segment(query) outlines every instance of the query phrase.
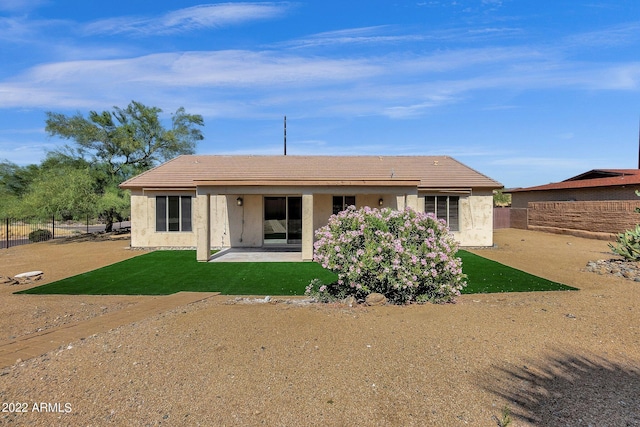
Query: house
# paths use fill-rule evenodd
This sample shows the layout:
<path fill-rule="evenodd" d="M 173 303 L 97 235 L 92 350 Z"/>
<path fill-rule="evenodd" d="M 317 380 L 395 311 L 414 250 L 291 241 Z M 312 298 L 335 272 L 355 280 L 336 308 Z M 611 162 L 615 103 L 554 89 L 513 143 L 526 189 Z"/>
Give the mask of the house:
<path fill-rule="evenodd" d="M 564 233 L 609 239 L 612 235 L 633 227 L 640 219 L 634 208 L 640 207 L 640 198 L 635 192 L 640 189 L 640 169 L 594 169 L 560 182 L 525 188 L 514 189 L 506 191 L 512 195 L 511 212 L 511 227 Z"/>
<path fill-rule="evenodd" d="M 248 156 L 226 155 L 183 155 L 122 183 L 121 188 L 131 190 L 131 247 L 196 247 L 198 261 L 208 261 L 211 248 L 240 247 L 299 248 L 303 260 L 311 260 L 313 256 L 314 231 L 327 223 L 329 217 L 351 205 L 400 209 L 408 207 L 421 211 L 433 212 L 447 223 L 461 246 L 493 246 L 492 212 L 493 204 L 492 191 L 503 185 L 447 156 Z"/>

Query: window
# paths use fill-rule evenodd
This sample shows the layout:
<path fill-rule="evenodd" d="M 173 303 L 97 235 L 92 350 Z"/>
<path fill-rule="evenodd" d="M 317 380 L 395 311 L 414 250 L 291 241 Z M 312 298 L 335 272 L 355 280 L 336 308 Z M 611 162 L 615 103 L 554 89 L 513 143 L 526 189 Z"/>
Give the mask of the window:
<path fill-rule="evenodd" d="M 425 196 L 425 212 L 430 213 L 434 213 L 438 219 L 442 219 L 445 220 L 448 226 L 451 231 L 459 231 L 459 196 Z"/>
<path fill-rule="evenodd" d="M 344 210 L 349 206 L 355 206 L 355 196 L 333 196 L 333 213 L 334 215 Z"/>
<path fill-rule="evenodd" d="M 192 231 L 192 196 L 156 196 L 156 231 L 160 232 L 169 231 L 177 231 L 188 232 Z"/>

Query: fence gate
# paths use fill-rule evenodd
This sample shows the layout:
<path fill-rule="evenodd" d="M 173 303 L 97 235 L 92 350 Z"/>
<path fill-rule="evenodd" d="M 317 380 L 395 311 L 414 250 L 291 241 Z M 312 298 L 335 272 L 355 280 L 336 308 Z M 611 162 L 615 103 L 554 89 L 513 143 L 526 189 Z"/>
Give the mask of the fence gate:
<path fill-rule="evenodd" d="M 511 228 L 511 208 L 507 207 L 494 207 L 494 214 L 493 225 L 494 229 Z"/>

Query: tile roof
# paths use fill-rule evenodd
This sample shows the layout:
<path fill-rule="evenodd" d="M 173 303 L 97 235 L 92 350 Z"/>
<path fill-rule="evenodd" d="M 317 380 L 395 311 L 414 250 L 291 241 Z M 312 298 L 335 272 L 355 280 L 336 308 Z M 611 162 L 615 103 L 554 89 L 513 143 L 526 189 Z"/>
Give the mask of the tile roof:
<path fill-rule="evenodd" d="M 195 188 L 197 184 L 204 185 L 273 185 L 287 183 L 297 185 L 417 185 L 421 188 L 441 188 L 452 189 L 485 188 L 490 189 L 501 188 L 502 184 L 447 156 L 288 156 L 210 155 L 183 155 L 128 180 L 121 184 L 121 188 Z"/>
<path fill-rule="evenodd" d="M 510 189 L 508 193 L 535 191 L 541 191 L 567 189 L 578 189 L 604 187 L 610 187 L 632 185 L 640 185 L 640 169 L 595 169 L 563 181 L 549 184 L 524 188 Z"/>

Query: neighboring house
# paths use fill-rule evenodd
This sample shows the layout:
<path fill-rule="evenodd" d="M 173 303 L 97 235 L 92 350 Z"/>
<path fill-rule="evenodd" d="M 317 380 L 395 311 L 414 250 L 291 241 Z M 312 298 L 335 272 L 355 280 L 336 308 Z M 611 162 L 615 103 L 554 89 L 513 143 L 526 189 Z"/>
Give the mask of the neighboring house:
<path fill-rule="evenodd" d="M 183 155 L 143 173 L 121 184 L 122 188 L 131 190 L 131 247 L 196 247 L 198 261 L 208 261 L 211 247 L 292 247 L 301 250 L 302 260 L 313 259 L 314 231 L 327 223 L 329 217 L 349 206 L 402 209 L 409 207 L 419 211 L 433 212 L 447 222 L 454 235 L 462 246 L 493 246 L 493 191 L 503 185 L 447 156 L 265 156 Z"/>
<path fill-rule="evenodd" d="M 595 169 L 560 182 L 532 187 L 506 190 L 512 197 L 511 225 L 516 228 L 535 229 L 547 231 L 564 232 L 581 235 L 587 233 L 594 233 L 591 237 L 609 238 L 611 234 L 619 233 L 635 225 L 640 219 L 634 208 L 640 205 L 640 199 L 634 191 L 640 190 L 640 169 Z"/>

